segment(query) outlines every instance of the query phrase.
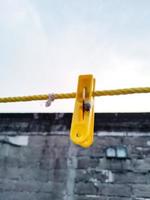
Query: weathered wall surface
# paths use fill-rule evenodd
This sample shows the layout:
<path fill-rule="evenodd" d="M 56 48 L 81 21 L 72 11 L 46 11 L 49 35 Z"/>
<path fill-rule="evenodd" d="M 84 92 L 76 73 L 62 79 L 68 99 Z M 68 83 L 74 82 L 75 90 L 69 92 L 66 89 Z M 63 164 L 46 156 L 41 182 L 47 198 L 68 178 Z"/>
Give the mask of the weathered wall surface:
<path fill-rule="evenodd" d="M 146 113 L 140 114 L 96 114 L 95 131 L 95 138 L 94 145 L 88 149 L 83 149 L 72 144 L 69 139 L 69 131 L 71 119 L 71 114 L 0 114 L 0 200 L 90 200 L 150 200 L 150 114 Z M 110 159 L 106 158 L 105 149 L 111 146 L 122 145 L 126 145 L 128 152 L 128 159 Z"/>

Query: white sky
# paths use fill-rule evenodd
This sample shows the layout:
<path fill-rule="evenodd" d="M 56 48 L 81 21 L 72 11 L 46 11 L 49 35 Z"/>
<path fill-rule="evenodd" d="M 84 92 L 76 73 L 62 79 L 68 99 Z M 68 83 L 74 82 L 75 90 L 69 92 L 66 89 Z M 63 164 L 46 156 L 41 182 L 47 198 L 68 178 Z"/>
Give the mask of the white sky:
<path fill-rule="evenodd" d="M 0 0 L 0 92 L 0 96 L 16 96 L 25 95 L 70 92 L 76 91 L 78 74 L 93 74 L 96 79 L 96 90 L 144 86 L 150 86 L 150 36 L 150 0 L 83 0 Z M 150 94 L 141 94 L 139 95 L 134 95 L 111 97 L 100 97 L 95 99 L 95 112 L 150 112 Z M 22 103 L 0 104 L 0 112 L 73 112 L 74 102 L 74 100 L 56 100 L 50 108 L 45 108 L 45 101 L 27 103 Z"/>

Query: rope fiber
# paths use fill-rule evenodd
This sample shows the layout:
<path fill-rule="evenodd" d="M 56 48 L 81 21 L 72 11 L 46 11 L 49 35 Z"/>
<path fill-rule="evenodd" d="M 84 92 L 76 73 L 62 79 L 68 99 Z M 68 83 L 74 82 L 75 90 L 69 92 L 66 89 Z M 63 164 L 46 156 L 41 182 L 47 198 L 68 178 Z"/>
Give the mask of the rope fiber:
<path fill-rule="evenodd" d="M 105 96 L 122 95 L 132 94 L 145 93 L 150 93 L 150 87 L 139 87 L 137 88 L 129 88 L 121 89 L 105 90 L 95 91 L 93 94 L 93 96 Z M 0 103 L 4 103 L 19 102 L 33 101 L 46 100 L 50 97 L 49 96 L 48 94 L 45 94 L 41 95 L 36 95 L 26 96 L 8 97 L 4 97 L 0 98 Z M 64 99 L 75 98 L 76 94 L 76 93 L 72 92 L 74 93 L 58 93 L 52 95 L 54 95 L 54 99 Z"/>

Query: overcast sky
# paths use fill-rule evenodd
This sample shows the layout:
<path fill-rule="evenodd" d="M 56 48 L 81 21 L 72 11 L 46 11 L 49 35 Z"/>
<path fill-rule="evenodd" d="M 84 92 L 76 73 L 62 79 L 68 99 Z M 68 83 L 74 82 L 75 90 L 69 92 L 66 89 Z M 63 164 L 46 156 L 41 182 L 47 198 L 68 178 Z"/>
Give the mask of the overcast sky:
<path fill-rule="evenodd" d="M 69 92 L 76 91 L 78 74 L 93 74 L 96 79 L 96 90 L 144 86 L 150 86 L 150 0 L 49 0 L 0 0 L 0 92 L 0 96 L 12 96 Z M 134 95 L 111 97 L 100 97 L 95 99 L 95 112 L 150 112 L 150 94 L 141 94 L 139 95 Z M 45 101 L 26 103 L 22 103 L 0 104 L 0 112 L 73 112 L 74 100 L 56 100 L 50 108 L 45 108 Z"/>

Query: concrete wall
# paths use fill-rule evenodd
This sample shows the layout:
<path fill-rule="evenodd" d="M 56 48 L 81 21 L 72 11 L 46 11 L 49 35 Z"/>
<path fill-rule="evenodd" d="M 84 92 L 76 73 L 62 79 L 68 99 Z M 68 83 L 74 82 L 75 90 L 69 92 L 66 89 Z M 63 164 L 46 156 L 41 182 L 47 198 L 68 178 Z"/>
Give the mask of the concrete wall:
<path fill-rule="evenodd" d="M 95 125 L 95 138 L 94 145 L 88 149 L 83 149 L 72 144 L 69 139 L 69 131 L 71 119 L 71 114 L 0 114 L 0 200 L 90 200 L 150 200 L 150 113 L 138 113 L 136 114 L 96 114 Z M 128 155 L 127 159 L 120 159 L 116 158 L 110 159 L 106 158 L 105 149 L 111 146 L 115 147 L 119 145 L 125 145 L 128 151 Z"/>

